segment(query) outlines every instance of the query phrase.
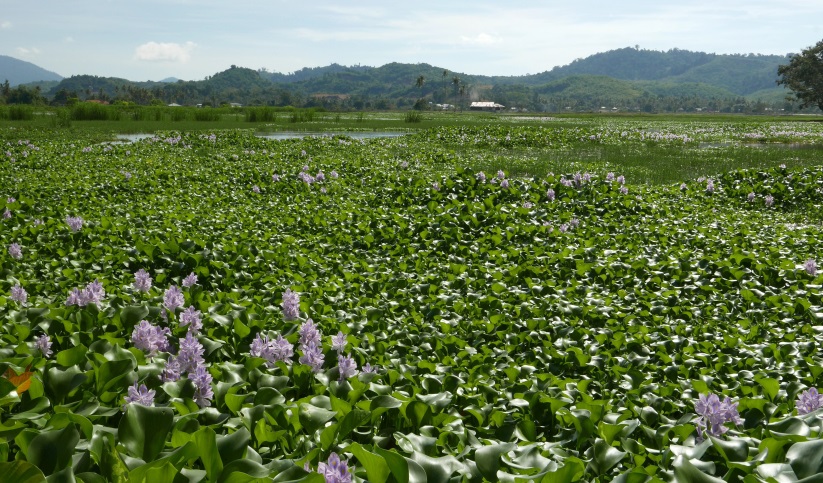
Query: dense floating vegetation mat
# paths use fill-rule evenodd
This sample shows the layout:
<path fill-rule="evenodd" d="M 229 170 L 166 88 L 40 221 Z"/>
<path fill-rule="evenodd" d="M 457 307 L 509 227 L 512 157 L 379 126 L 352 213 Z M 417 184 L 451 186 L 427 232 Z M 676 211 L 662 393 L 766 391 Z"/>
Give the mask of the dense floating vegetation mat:
<path fill-rule="evenodd" d="M 270 142 L 246 131 L 164 132 L 131 144 L 98 143 L 86 134 L 8 129 L 0 132 L 0 239 L 2 243 L 0 290 L 0 478 L 4 481 L 217 481 L 524 482 L 623 481 L 816 481 L 823 476 L 821 395 L 822 274 L 818 270 L 823 170 L 806 151 L 775 150 L 757 161 L 763 166 L 719 172 L 699 163 L 704 150 L 745 167 L 762 151 L 748 142 L 820 145 L 821 129 L 814 125 L 611 123 L 580 126 L 438 128 L 402 138 L 362 141 L 340 136 Z M 644 153 L 693 154 L 692 176 L 672 182 L 641 183 L 631 176 L 660 169 Z M 584 158 L 569 171 L 556 171 L 550 154 L 574 147 L 626 149 L 627 163 Z"/>

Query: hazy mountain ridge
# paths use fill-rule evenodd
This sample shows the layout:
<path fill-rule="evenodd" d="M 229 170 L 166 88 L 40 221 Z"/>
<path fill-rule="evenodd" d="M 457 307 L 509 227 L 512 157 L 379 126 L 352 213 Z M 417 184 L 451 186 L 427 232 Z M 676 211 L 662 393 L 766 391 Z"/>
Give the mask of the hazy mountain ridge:
<path fill-rule="evenodd" d="M 59 81 L 64 78 L 58 74 L 42 68 L 32 63 L 4 55 L 0 55 L 0 82 L 8 81 L 10 86 L 42 81 Z"/>
<path fill-rule="evenodd" d="M 323 105 L 349 99 L 368 106 L 368 99 L 401 107 L 411 105 L 421 99 L 438 103 L 466 104 L 470 100 L 494 100 L 509 106 L 536 108 L 546 105 L 581 102 L 585 99 L 598 104 L 629 105 L 653 97 L 766 100 L 777 103 L 789 92 L 775 85 L 778 66 L 788 62 L 789 56 L 747 54 L 743 55 L 715 54 L 674 49 L 667 51 L 622 48 L 596 54 L 544 72 L 521 76 L 488 76 L 467 74 L 428 64 L 389 63 L 379 67 L 331 65 L 320 67 L 307 67 L 291 73 L 272 72 L 265 69 L 255 70 L 235 66 L 198 81 L 133 82 L 126 79 L 83 75 L 66 78 L 56 85 L 43 83 L 51 88 L 46 94 L 52 98 L 74 94 L 79 98 L 124 99 L 144 104 L 153 98 L 183 104 L 233 102 L 269 105 Z"/>

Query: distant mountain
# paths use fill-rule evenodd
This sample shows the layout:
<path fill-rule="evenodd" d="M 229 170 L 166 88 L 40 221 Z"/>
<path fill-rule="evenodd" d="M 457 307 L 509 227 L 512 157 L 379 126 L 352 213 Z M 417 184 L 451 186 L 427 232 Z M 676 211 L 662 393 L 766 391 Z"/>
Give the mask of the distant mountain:
<path fill-rule="evenodd" d="M 519 76 L 486 76 L 467 74 L 428 64 L 389 63 L 378 67 L 332 65 L 302 69 L 286 74 L 235 66 L 199 81 L 184 81 L 172 78 L 157 82 L 133 82 L 125 79 L 82 75 L 64 79 L 57 85 L 43 83 L 42 91 L 52 98 L 69 98 L 131 101 L 141 104 L 157 99 L 167 103 L 216 105 L 229 102 L 253 105 L 325 107 L 332 109 L 350 109 L 404 107 L 442 103 L 466 106 L 470 100 L 491 100 L 510 106 L 532 109 L 556 109 L 559 105 L 581 109 L 611 105 L 654 111 L 706 106 L 710 109 L 747 103 L 782 104 L 789 91 L 776 85 L 778 66 L 788 62 L 789 56 L 747 54 L 743 55 L 716 54 L 675 49 L 664 51 L 623 48 L 592 55 L 538 74 Z"/>
<path fill-rule="evenodd" d="M 159 82 L 164 83 L 175 83 L 181 80 L 175 77 L 168 77 L 159 81 Z"/>
<path fill-rule="evenodd" d="M 24 61 L 4 55 L 0 55 L 0 83 L 8 80 L 11 87 L 21 84 L 44 81 L 59 81 L 63 78 L 59 74 L 46 70 L 32 63 Z"/>

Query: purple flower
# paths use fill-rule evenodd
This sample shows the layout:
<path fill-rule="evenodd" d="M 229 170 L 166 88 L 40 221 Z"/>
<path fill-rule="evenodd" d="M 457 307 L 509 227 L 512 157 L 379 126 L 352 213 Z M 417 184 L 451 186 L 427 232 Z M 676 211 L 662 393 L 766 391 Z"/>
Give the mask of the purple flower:
<path fill-rule="evenodd" d="M 282 298 L 283 298 L 281 306 L 283 311 L 284 317 L 287 320 L 293 320 L 299 318 L 300 300 L 299 294 L 288 288 L 283 294 Z"/>
<path fill-rule="evenodd" d="M 124 412 L 128 404 L 139 404 L 145 406 L 153 406 L 155 394 L 156 394 L 155 390 L 149 390 L 144 383 L 139 385 L 136 381 L 133 386 L 128 387 L 128 396 L 125 397 L 125 403 L 123 407 Z"/>
<path fill-rule="evenodd" d="M 179 339 L 180 348 L 176 359 L 180 367 L 180 372 L 186 372 L 190 373 L 195 371 L 199 366 L 203 365 L 205 361 L 203 357 L 205 349 L 194 336 L 191 332 L 188 332 L 185 338 Z"/>
<path fill-rule="evenodd" d="M 339 175 L 335 170 L 332 170 L 330 173 L 330 177 L 333 179 L 338 179 Z"/>
<path fill-rule="evenodd" d="M 273 175 L 272 173 L 272 182 L 278 182 L 280 180 L 280 176 L 278 174 L 274 173 Z"/>
<path fill-rule="evenodd" d="M 302 346 L 303 356 L 300 356 L 299 363 L 311 366 L 313 372 L 320 372 L 324 363 L 324 356 L 321 350 L 315 342 L 311 341 L 306 346 Z"/>
<path fill-rule="evenodd" d="M 432 183 L 432 189 L 435 191 L 439 191 L 440 189 L 440 184 L 436 181 Z"/>
<path fill-rule="evenodd" d="M 315 176 L 315 180 L 319 182 L 321 182 L 325 180 L 325 176 L 321 169 Z"/>
<path fill-rule="evenodd" d="M 199 365 L 194 371 L 189 373 L 189 378 L 194 383 L 196 390 L 195 389 L 194 399 L 200 408 L 211 406 L 211 400 L 214 395 L 211 385 L 213 378 L 204 365 Z"/>
<path fill-rule="evenodd" d="M 152 279 L 150 275 L 144 269 L 140 269 L 134 274 L 135 280 L 133 284 L 134 289 L 140 292 L 146 293 L 150 290 L 152 283 Z"/>
<path fill-rule="evenodd" d="M 817 271 L 817 267 L 816 263 L 814 259 L 807 259 L 804 264 L 804 268 L 809 275 L 814 276 L 815 276 Z"/>
<path fill-rule="evenodd" d="M 550 188 L 547 191 L 547 197 L 549 201 L 554 201 L 556 195 L 554 190 Z"/>
<path fill-rule="evenodd" d="M 509 182 L 507 179 L 503 179 L 500 183 L 500 187 L 504 189 L 508 189 L 509 187 Z"/>
<path fill-rule="evenodd" d="M 532 203 L 529 201 L 525 201 L 522 206 L 526 209 L 530 209 L 533 208 L 533 203 Z"/>
<path fill-rule="evenodd" d="M 770 195 L 766 195 L 765 198 L 765 203 L 766 207 L 771 207 L 774 203 L 774 198 Z"/>
<path fill-rule="evenodd" d="M 695 403 L 695 410 L 700 416 L 697 421 L 697 425 L 699 432 L 698 436 L 701 440 L 706 434 L 714 436 L 719 436 L 725 433 L 729 429 L 724 424 L 730 422 L 736 425 L 742 424 L 742 420 L 739 415 L 737 409 L 738 403 L 733 403 L 727 396 L 722 402 L 716 394 L 711 394 L 707 395 L 700 395 L 697 403 Z"/>
<path fill-rule="evenodd" d="M 76 305 L 82 307 L 92 303 L 99 306 L 102 300 L 105 295 L 105 291 L 102 285 L 96 280 L 93 282 L 88 284 L 84 289 L 74 288 L 67 298 L 66 304 L 67 306 Z"/>
<path fill-rule="evenodd" d="M 625 186 L 621 186 L 620 190 L 619 190 L 621 194 L 625 195 L 628 194 L 628 188 Z"/>
<path fill-rule="evenodd" d="M 497 174 L 497 178 L 501 180 L 502 180 L 505 178 L 505 174 L 502 170 L 498 170 Z"/>
<path fill-rule="evenodd" d="M 612 172 L 608 172 L 605 179 L 608 182 L 613 182 L 615 179 L 615 174 Z"/>
<path fill-rule="evenodd" d="M 34 222 L 34 226 L 40 226 L 44 224 L 44 221 L 41 219 L 35 219 Z"/>
<path fill-rule="evenodd" d="M 66 306 L 78 305 L 79 306 L 85 306 L 85 302 L 80 289 L 75 287 L 70 293 L 65 303 Z"/>
<path fill-rule="evenodd" d="M 622 185 L 625 184 L 625 179 L 623 175 L 621 175 L 616 178 L 617 182 Z"/>
<path fill-rule="evenodd" d="M 315 182 L 315 178 L 311 176 L 311 175 L 304 171 L 302 171 L 302 172 L 298 174 L 298 177 L 307 184 L 311 184 Z"/>
<path fill-rule="evenodd" d="M 713 193 L 715 189 L 714 182 L 712 179 L 708 179 L 707 181 L 706 188 L 706 192 L 707 194 L 711 194 Z"/>
<path fill-rule="evenodd" d="M 105 291 L 101 283 L 97 279 L 93 282 L 89 283 L 83 291 L 83 296 L 84 294 L 86 304 L 92 303 L 99 306 L 105 296 Z"/>
<path fill-rule="evenodd" d="M 332 452 L 329 457 L 326 463 L 320 462 L 318 466 L 318 473 L 324 476 L 326 483 L 351 483 L 353 480 L 346 461 L 340 459 L 336 453 Z"/>
<path fill-rule="evenodd" d="M 182 292 L 176 285 L 173 285 L 167 289 L 164 294 L 164 300 L 163 304 L 165 308 L 169 310 L 170 312 L 174 312 L 177 308 L 184 306 L 184 296 Z"/>
<path fill-rule="evenodd" d="M 282 361 L 289 365 L 291 364 L 291 359 L 293 356 L 293 345 L 281 336 L 283 335 L 278 335 L 278 339 L 272 342 L 271 353 L 274 361 Z"/>
<path fill-rule="evenodd" d="M 196 334 L 202 329 L 203 325 L 201 319 L 201 311 L 196 310 L 194 306 L 190 306 L 180 314 L 180 325 L 184 327 L 188 326 L 188 332 Z"/>
<path fill-rule="evenodd" d="M 18 243 L 13 243 L 8 246 L 8 252 L 11 257 L 15 259 L 19 259 L 22 258 L 22 254 L 21 247 Z"/>
<path fill-rule="evenodd" d="M 486 176 L 484 172 L 482 170 L 475 175 L 477 180 L 482 183 L 485 183 L 486 181 Z"/>
<path fill-rule="evenodd" d="M 193 271 L 188 276 L 184 278 L 182 282 L 182 286 L 186 288 L 189 288 L 196 284 L 197 284 L 198 278 Z"/>
<path fill-rule="evenodd" d="M 347 344 L 346 336 L 341 330 L 337 335 L 332 337 L 332 349 L 339 353 L 346 349 L 345 348 Z"/>
<path fill-rule="evenodd" d="M 167 361 L 164 367 L 163 371 L 161 375 L 161 379 L 165 382 L 173 382 L 179 380 L 181 376 L 181 368 L 178 360 L 174 357 L 170 357 Z"/>
<path fill-rule="evenodd" d="M 796 406 L 798 415 L 804 415 L 818 410 L 823 404 L 823 395 L 820 394 L 816 388 L 811 388 L 801 393 L 796 401 Z"/>
<path fill-rule="evenodd" d="M 13 216 L 12 215 L 11 211 L 7 208 L 6 208 L 3 214 L 3 218 L 5 219 L 9 219 Z"/>
<path fill-rule="evenodd" d="M 281 361 L 291 365 L 291 359 L 293 356 L 293 346 L 279 334 L 277 339 L 273 341 L 266 336 L 262 336 L 258 333 L 255 339 L 251 344 L 250 355 L 254 357 L 260 357 L 267 360 L 267 366 L 271 367 L 274 362 Z"/>
<path fill-rule="evenodd" d="M 35 348 L 40 351 L 44 358 L 48 358 L 52 354 L 51 347 L 52 343 L 47 333 L 35 338 Z"/>
<path fill-rule="evenodd" d="M 311 343 L 315 344 L 317 346 L 321 345 L 321 335 L 319 331 L 311 318 L 308 318 L 301 326 L 299 330 L 299 344 L 302 349 Z"/>
<path fill-rule="evenodd" d="M 756 196 L 754 192 L 750 192 L 747 196 L 747 200 L 748 202 L 752 202 L 755 200 L 755 196 Z"/>
<path fill-rule="evenodd" d="M 27 293 L 25 289 L 21 285 L 17 284 L 11 288 L 11 299 L 16 302 L 23 306 L 27 306 Z"/>
<path fill-rule="evenodd" d="M 15 202 L 16 202 L 16 200 L 15 198 L 10 196 L 10 197 L 7 198 L 7 204 L 11 204 Z"/>
<path fill-rule="evenodd" d="M 82 227 L 84 222 L 81 217 L 75 217 L 67 216 L 65 220 L 72 232 L 78 232 Z"/>
<path fill-rule="evenodd" d="M 361 373 L 366 374 L 373 374 L 377 373 L 377 367 L 373 367 L 370 363 L 367 363 L 361 367 Z"/>
<path fill-rule="evenodd" d="M 142 320 L 134 329 L 131 336 L 131 340 L 135 347 L 143 351 L 150 357 L 154 357 L 159 351 L 170 352 L 171 348 L 167 338 L 171 333 L 169 328 L 163 328 L 152 325 L 147 320 Z"/>
<path fill-rule="evenodd" d="M 253 185 L 252 190 L 255 193 L 260 193 L 260 189 L 259 186 L 255 185 Z"/>
<path fill-rule="evenodd" d="M 342 355 L 338 355 L 338 361 L 339 379 L 341 382 L 357 374 L 356 364 L 352 357 L 348 355 L 344 356 Z"/>
<path fill-rule="evenodd" d="M 685 191 L 687 190 L 687 186 L 686 183 L 681 183 L 680 188 L 681 191 Z"/>

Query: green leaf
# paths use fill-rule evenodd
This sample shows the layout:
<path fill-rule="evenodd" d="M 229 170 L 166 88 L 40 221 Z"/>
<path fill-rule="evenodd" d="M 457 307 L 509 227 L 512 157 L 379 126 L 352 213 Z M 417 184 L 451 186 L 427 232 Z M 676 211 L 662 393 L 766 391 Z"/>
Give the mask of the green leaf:
<path fill-rule="evenodd" d="M 152 462 L 163 449 L 168 435 L 173 425 L 174 410 L 170 408 L 149 407 L 138 404 L 128 404 L 125 415 L 121 418 L 118 430 L 118 438 L 130 455 L 141 459 L 147 462 Z"/>
<path fill-rule="evenodd" d="M 786 462 L 791 466 L 798 478 L 806 478 L 814 475 L 823 472 L 823 439 L 817 439 L 815 440 L 795 443 L 789 449 L 786 454 Z"/>
<path fill-rule="evenodd" d="M 221 473 L 223 469 L 223 463 L 217 448 L 217 439 L 215 431 L 209 427 L 203 427 L 194 433 L 193 437 L 193 441 L 196 445 L 198 450 L 200 459 L 206 471 L 209 481 L 215 481 Z"/>
<path fill-rule="evenodd" d="M 673 465 L 675 478 L 678 483 L 723 483 L 723 480 L 706 474 L 695 467 L 686 457 L 681 455 L 674 460 Z"/>
<path fill-rule="evenodd" d="M 607 443 L 603 440 L 598 438 L 595 443 L 593 450 L 593 457 L 589 464 L 589 468 L 597 475 L 602 475 L 623 459 L 628 454 L 618 450 Z"/>
<path fill-rule="evenodd" d="M 740 462 L 748 460 L 749 448 L 745 441 L 738 439 L 723 440 L 715 437 L 710 437 L 712 444 L 724 458 L 728 462 Z"/>
<path fill-rule="evenodd" d="M 406 458 L 394 451 L 385 450 L 378 447 L 374 448 L 375 454 L 383 458 L 387 464 L 390 471 L 394 479 L 398 483 L 408 483 L 415 481 L 410 478 L 410 466 L 408 461 Z M 421 468 L 420 471 L 421 475 L 417 475 L 420 477 L 425 478 L 425 474 Z"/>
<path fill-rule="evenodd" d="M 352 452 L 359 462 L 365 468 L 369 482 L 380 483 L 385 483 L 391 471 L 386 460 L 380 455 L 367 451 L 359 443 L 353 443 L 347 447 L 347 450 Z"/>
<path fill-rule="evenodd" d="M 302 403 L 299 407 L 299 420 L 301 425 L 305 428 L 307 432 L 312 433 L 324 425 L 328 421 L 335 417 L 338 413 L 336 411 L 328 410 L 306 403 Z"/>
<path fill-rule="evenodd" d="M 224 468 L 223 473 L 218 481 L 220 483 L 247 483 L 261 481 L 271 481 L 272 470 L 254 461 L 247 459 L 237 459 L 227 464 Z"/>
<path fill-rule="evenodd" d="M 763 389 L 763 393 L 769 401 L 774 401 L 780 389 L 780 384 L 778 380 L 773 378 L 754 378 Z"/>
<path fill-rule="evenodd" d="M 122 309 L 120 313 L 120 321 L 124 330 L 129 331 L 142 320 L 147 318 L 149 314 L 149 310 L 148 307 L 142 306 L 127 306 Z"/>
<path fill-rule="evenodd" d="M 88 349 L 85 345 L 81 344 L 75 347 L 58 352 L 55 356 L 57 363 L 64 367 L 70 367 L 82 363 L 86 360 L 86 356 Z"/>
<path fill-rule="evenodd" d="M 34 437 L 29 443 L 27 451 L 27 459 L 41 470 L 47 476 L 66 467 L 71 463 L 75 448 L 80 439 L 80 435 L 74 424 L 70 424 L 62 429 L 43 432 Z"/>
<path fill-rule="evenodd" d="M 226 436 L 217 437 L 217 448 L 223 465 L 226 465 L 233 461 L 244 458 L 251 439 L 251 435 L 247 429 L 244 427 Z"/>
<path fill-rule="evenodd" d="M 0 475 L 2 475 L 4 481 L 18 483 L 41 483 L 46 481 L 46 477 L 38 467 L 26 461 L 13 461 L 11 462 L 0 462 Z"/>
<path fill-rule="evenodd" d="M 502 444 L 487 445 L 477 449 L 475 453 L 475 460 L 478 469 L 483 477 L 490 481 L 498 481 L 497 471 L 499 470 L 501 454 L 502 455 L 511 451 L 517 446 L 513 443 L 500 443 Z"/>

